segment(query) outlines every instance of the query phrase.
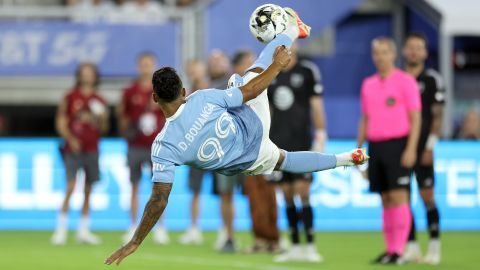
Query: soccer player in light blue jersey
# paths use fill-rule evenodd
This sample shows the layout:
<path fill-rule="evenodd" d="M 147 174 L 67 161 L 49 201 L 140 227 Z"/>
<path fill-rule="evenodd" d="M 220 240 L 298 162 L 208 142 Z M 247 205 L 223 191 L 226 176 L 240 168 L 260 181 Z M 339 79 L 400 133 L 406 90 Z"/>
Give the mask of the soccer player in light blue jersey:
<path fill-rule="evenodd" d="M 153 98 L 167 117 L 165 125 L 154 141 L 151 151 L 153 167 L 153 183 L 152 194 L 145 208 L 141 222 L 131 241 L 107 258 L 105 263 L 110 264 L 114 262 L 118 264 L 127 256 L 134 252 L 160 217 L 166 207 L 174 178 L 175 167 L 184 164 L 205 170 L 212 170 L 225 175 L 244 174 L 271 174 L 275 169 L 293 173 L 309 173 L 334 168 L 340 166 L 351 166 L 364 163 L 368 158 L 363 148 L 336 155 L 313 152 L 287 152 L 278 148 L 269 138 L 270 120 L 269 104 L 266 89 L 283 68 L 287 66 L 291 59 L 289 47 L 296 38 L 309 36 L 299 32 L 306 27 L 291 9 L 292 22 L 285 32 L 279 35 L 266 45 L 256 62 L 246 71 L 244 78 L 234 74 L 229 83 L 230 88 L 226 90 L 211 89 L 199 90 L 186 98 L 182 82 L 174 69 L 169 67 L 162 68 L 155 72 L 152 79 L 154 91 Z"/>

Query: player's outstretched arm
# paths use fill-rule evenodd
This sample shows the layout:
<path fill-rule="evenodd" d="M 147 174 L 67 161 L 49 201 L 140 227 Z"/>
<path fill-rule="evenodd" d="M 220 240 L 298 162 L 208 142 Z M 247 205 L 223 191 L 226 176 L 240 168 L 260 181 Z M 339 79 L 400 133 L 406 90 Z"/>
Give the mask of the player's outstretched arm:
<path fill-rule="evenodd" d="M 289 63 L 291 59 L 291 51 L 283 45 L 278 47 L 277 47 L 273 56 L 273 61 L 271 65 L 265 70 L 260 74 L 251 80 L 246 84 L 240 87 L 240 89 L 243 95 L 243 103 L 255 98 L 265 90 L 277 76 L 281 70 L 285 68 Z"/>
<path fill-rule="evenodd" d="M 172 183 L 153 183 L 152 193 L 150 198 L 146 205 L 141 221 L 131 241 L 116 251 L 105 260 L 105 264 L 109 265 L 115 262 L 118 266 L 122 260 L 127 256 L 135 252 L 138 247 L 142 242 L 157 222 L 167 206 L 169 195 L 172 187 Z"/>

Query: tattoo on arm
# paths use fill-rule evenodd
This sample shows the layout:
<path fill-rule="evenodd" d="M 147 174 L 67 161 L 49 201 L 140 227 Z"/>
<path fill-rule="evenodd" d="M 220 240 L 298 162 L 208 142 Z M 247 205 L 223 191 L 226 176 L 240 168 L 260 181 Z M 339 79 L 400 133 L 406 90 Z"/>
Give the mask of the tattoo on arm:
<path fill-rule="evenodd" d="M 443 119 L 443 104 L 434 104 L 431 108 L 431 110 L 433 118 L 432 122 L 431 127 L 430 133 L 433 134 L 439 135 L 441 134 L 441 130 Z"/>
<path fill-rule="evenodd" d="M 159 219 L 168 203 L 168 198 L 173 184 L 161 183 L 154 183 L 151 196 L 145 207 L 145 208 L 139 227 L 138 227 L 132 240 L 133 243 L 138 244 L 142 242 Z"/>

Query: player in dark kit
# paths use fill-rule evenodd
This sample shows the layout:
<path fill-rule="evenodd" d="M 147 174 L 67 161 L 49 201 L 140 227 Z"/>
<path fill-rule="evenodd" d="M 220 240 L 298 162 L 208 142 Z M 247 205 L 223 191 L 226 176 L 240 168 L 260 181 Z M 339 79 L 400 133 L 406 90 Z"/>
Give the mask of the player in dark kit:
<path fill-rule="evenodd" d="M 311 150 L 319 152 L 323 152 L 323 145 L 326 137 L 322 93 L 324 88 L 320 83 L 320 73 L 317 66 L 309 61 L 297 59 L 297 47 L 294 43 L 291 49 L 292 53 L 292 60 L 286 69 L 281 72 L 268 91 L 272 114 L 272 124 L 270 132 L 270 139 L 279 146 L 290 151 L 306 151 Z M 280 180 L 280 186 L 283 192 L 286 204 L 286 212 L 290 230 L 292 246 L 288 251 L 276 257 L 274 261 L 281 262 L 296 260 L 305 260 L 313 262 L 322 261 L 322 257 L 318 253 L 314 245 L 313 212 L 309 202 L 310 196 L 309 192 L 312 179 L 312 173 L 300 174 L 295 174 L 284 172 L 278 172 L 272 176 Z M 301 249 L 298 225 L 303 222 L 307 245 L 304 250 Z M 301 198 L 301 209 L 298 211 L 294 201 L 295 194 Z M 312 126 L 316 132 L 312 132 Z"/>
<path fill-rule="evenodd" d="M 430 264 L 438 264 L 441 259 L 439 233 L 439 215 L 434 196 L 434 181 L 433 148 L 439 137 L 442 120 L 442 116 L 444 100 L 444 89 L 442 81 L 439 74 L 432 69 L 426 69 L 424 63 L 428 56 L 427 47 L 427 41 L 424 35 L 420 33 L 412 33 L 407 37 L 403 52 L 406 64 L 405 68 L 407 72 L 416 77 L 421 92 L 422 110 L 422 118 L 421 133 L 418 145 L 417 152 L 418 159 L 415 165 L 414 170 L 422 199 L 427 211 L 427 218 L 430 241 L 427 253 L 423 261 Z M 421 255 L 420 248 L 416 240 L 414 219 L 412 217 L 412 224 L 408 242 L 404 256 L 406 260 L 415 261 L 421 261 Z"/>

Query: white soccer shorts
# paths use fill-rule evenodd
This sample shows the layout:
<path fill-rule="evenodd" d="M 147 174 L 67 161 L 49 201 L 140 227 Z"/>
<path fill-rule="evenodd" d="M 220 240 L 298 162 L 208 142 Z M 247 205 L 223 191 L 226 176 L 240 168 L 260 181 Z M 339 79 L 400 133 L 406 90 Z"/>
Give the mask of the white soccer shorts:
<path fill-rule="evenodd" d="M 273 171 L 277 163 L 280 156 L 280 149 L 270 140 L 269 135 L 271 123 L 271 117 L 267 92 L 265 89 L 260 95 L 246 103 L 246 105 L 250 106 L 259 118 L 262 124 L 263 133 L 262 140 L 258 156 L 256 160 L 252 166 L 246 170 L 246 174 L 252 175 L 271 174 Z M 246 83 L 258 75 L 258 73 L 250 72 L 244 76 L 244 83 Z"/>

